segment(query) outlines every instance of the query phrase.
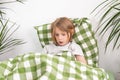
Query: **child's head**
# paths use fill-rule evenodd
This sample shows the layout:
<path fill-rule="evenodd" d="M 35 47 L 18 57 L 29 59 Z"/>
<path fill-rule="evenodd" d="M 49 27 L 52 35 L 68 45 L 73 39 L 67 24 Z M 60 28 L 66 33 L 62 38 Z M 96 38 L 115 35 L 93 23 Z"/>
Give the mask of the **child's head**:
<path fill-rule="evenodd" d="M 64 17 L 59 17 L 61 18 L 56 19 L 51 25 L 52 36 L 53 40 L 56 45 L 61 45 L 61 46 L 66 44 L 72 40 L 72 35 L 73 37 L 75 27 L 74 26 L 72 21 L 68 18 Z"/>

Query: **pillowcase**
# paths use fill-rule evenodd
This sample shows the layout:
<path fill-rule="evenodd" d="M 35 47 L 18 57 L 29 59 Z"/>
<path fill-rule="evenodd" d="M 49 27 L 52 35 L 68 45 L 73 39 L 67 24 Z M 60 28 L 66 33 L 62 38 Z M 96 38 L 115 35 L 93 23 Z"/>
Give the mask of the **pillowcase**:
<path fill-rule="evenodd" d="M 73 22 L 75 26 L 75 33 L 73 37 L 73 40 L 78 44 L 79 44 L 83 51 L 85 57 L 88 63 L 88 65 L 95 67 L 98 67 L 98 49 L 97 42 L 94 36 L 94 33 L 91 28 L 92 26 L 90 23 L 89 19 L 87 18 L 76 18 L 72 19 L 70 18 Z M 50 29 L 51 23 L 47 23 L 49 24 L 44 24 L 39 26 L 35 26 L 35 28 L 37 32 L 38 38 L 42 46 L 43 47 L 48 44 L 52 43 L 51 31 Z"/>

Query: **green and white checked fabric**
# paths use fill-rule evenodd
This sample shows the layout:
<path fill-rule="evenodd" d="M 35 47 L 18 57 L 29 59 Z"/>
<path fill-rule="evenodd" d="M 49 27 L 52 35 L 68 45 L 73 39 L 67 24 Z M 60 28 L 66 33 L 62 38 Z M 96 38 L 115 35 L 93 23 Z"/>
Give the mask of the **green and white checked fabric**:
<path fill-rule="evenodd" d="M 75 33 L 73 39 L 77 44 L 79 44 L 83 51 L 86 59 L 89 65 L 94 67 L 98 67 L 98 49 L 97 42 L 94 36 L 94 33 L 91 28 L 92 27 L 90 23 L 89 19 L 85 18 L 79 18 L 81 19 L 77 18 L 74 18 L 76 19 L 71 19 L 73 22 L 75 26 Z M 36 31 L 37 29 L 37 34 L 40 42 L 43 48 L 46 44 L 52 43 L 51 33 L 50 26 L 52 24 L 48 23 L 50 24 L 44 24 L 39 26 L 35 26 Z"/>
<path fill-rule="evenodd" d="M 71 56 L 67 56 L 67 58 L 65 57 L 67 52 L 63 52 L 64 56 L 54 56 L 49 54 L 37 53 L 29 53 L 13 58 L 10 59 L 6 61 L 0 62 L 0 80 L 109 80 L 109 77 L 107 73 L 101 68 L 97 68 L 83 64 L 77 61 L 73 60 Z"/>

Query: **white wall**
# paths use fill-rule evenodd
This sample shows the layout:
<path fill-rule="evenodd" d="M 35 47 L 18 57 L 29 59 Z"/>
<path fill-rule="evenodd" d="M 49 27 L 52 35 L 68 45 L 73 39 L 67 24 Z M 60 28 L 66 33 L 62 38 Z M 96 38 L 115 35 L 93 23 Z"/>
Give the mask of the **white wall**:
<path fill-rule="evenodd" d="M 33 52 L 39 52 L 41 51 L 41 47 L 37 37 L 36 32 L 34 28 L 34 26 L 43 24 L 52 21 L 58 17 L 63 16 L 74 18 L 81 17 L 87 17 L 91 18 L 93 26 L 93 29 L 95 29 L 96 25 L 97 19 L 93 18 L 94 17 L 90 15 L 90 13 L 100 2 L 101 4 L 101 0 L 25 0 L 27 1 L 23 3 L 25 4 L 17 3 L 6 5 L 12 9 L 12 11 L 8 10 L 7 13 L 8 18 L 9 18 L 13 21 L 20 25 L 20 27 L 16 34 L 15 35 L 16 39 L 17 38 L 23 39 L 26 43 L 27 42 L 26 44 L 18 46 L 13 50 L 7 53 L 0 56 L 0 60 L 4 60 L 10 58 L 10 57 L 14 57 L 18 55 L 20 55 L 24 53 Z M 97 35 L 96 37 L 97 37 L 100 50 L 100 59 L 99 64 L 100 62 L 100 67 L 102 67 L 108 70 L 110 70 L 116 74 L 117 71 L 120 71 L 120 66 L 119 66 L 120 61 L 119 56 L 117 53 L 120 52 L 120 51 L 115 51 L 111 53 L 110 52 L 112 51 L 108 51 L 107 54 L 104 54 L 103 49 L 104 43 L 105 45 L 104 38 L 102 42 Z"/>

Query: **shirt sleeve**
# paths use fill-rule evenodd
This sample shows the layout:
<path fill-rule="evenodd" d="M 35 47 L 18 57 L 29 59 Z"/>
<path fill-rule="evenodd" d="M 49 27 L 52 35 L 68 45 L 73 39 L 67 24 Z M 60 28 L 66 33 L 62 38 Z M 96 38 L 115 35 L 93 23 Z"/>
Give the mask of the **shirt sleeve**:
<path fill-rule="evenodd" d="M 54 50 L 53 46 L 54 48 L 54 44 L 49 44 L 47 45 L 43 48 L 43 53 L 48 54 L 52 54 Z"/>
<path fill-rule="evenodd" d="M 83 52 L 81 48 L 77 43 L 73 42 L 72 43 L 71 48 L 73 56 L 74 55 L 80 55 L 84 56 Z"/>
<path fill-rule="evenodd" d="M 42 51 L 42 53 L 48 54 L 46 53 L 48 53 L 48 49 L 47 46 L 45 46 Z"/>

